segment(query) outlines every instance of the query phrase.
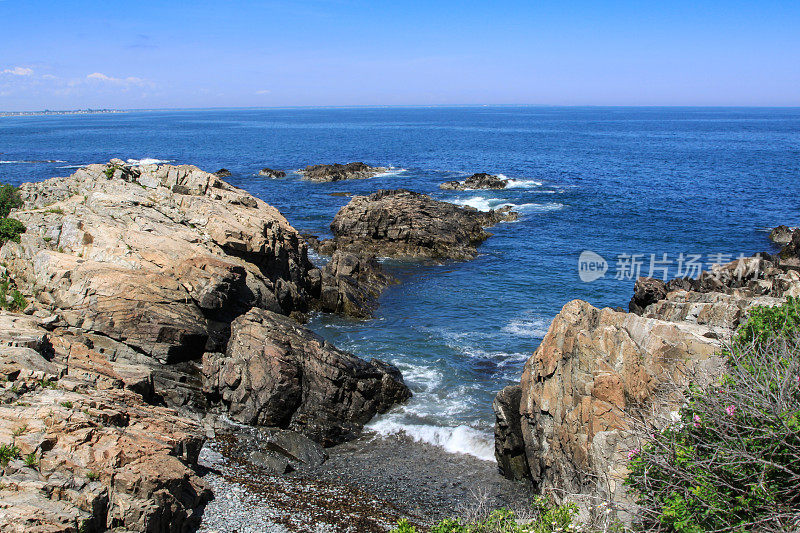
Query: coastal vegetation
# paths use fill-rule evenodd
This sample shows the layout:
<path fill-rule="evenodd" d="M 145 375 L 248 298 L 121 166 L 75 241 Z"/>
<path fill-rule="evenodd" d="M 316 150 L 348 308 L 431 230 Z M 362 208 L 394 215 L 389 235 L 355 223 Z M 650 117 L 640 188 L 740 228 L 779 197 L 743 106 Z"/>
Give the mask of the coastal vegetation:
<path fill-rule="evenodd" d="M 773 307 L 757 307 L 751 310 L 749 318 L 740 328 L 727 352 L 727 370 L 715 385 L 704 389 L 690 387 L 678 421 L 652 433 L 647 444 L 631 452 L 630 473 L 626 482 L 638 495 L 642 531 L 654 532 L 697 533 L 715 531 L 791 531 L 800 526 L 800 393 L 800 299 L 789 297 L 785 304 Z"/>
<path fill-rule="evenodd" d="M 27 230 L 20 220 L 8 217 L 11 210 L 22 205 L 22 201 L 18 189 L 12 185 L 6 184 L 0 184 L 0 246 L 8 241 L 19 242 L 19 235 Z"/>

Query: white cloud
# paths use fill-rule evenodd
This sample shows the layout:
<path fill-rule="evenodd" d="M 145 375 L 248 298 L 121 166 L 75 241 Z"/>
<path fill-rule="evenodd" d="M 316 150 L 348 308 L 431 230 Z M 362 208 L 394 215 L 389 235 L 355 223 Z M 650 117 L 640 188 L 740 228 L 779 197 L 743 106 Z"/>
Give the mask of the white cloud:
<path fill-rule="evenodd" d="M 254 93 L 257 95 L 265 95 L 271 93 L 271 91 L 269 90 L 259 90 Z"/>
<path fill-rule="evenodd" d="M 117 78 L 103 74 L 103 73 L 96 72 L 88 75 L 85 77 L 89 80 L 118 85 L 146 85 L 147 83 L 144 79 L 136 77 Z"/>
<path fill-rule="evenodd" d="M 2 74 L 10 74 L 18 76 L 31 76 L 33 73 L 33 69 L 30 68 L 17 66 L 17 67 L 2 70 Z"/>

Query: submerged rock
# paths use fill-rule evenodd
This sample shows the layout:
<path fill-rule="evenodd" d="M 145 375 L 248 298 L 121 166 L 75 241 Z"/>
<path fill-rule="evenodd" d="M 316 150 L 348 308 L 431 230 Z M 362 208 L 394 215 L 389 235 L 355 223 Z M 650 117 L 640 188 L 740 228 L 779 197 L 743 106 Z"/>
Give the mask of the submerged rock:
<path fill-rule="evenodd" d="M 231 418 L 246 424 L 281 427 L 295 430 L 327 446 L 354 438 L 375 414 L 386 412 L 389 408 L 411 396 L 398 369 L 377 359 L 367 362 L 334 347 L 315 334 L 288 318 L 263 309 L 254 309 L 232 322 L 231 337 L 226 353 L 207 353 L 202 360 L 206 392 L 220 398 Z"/>
<path fill-rule="evenodd" d="M 326 164 L 310 165 L 300 171 L 304 179 L 320 182 L 331 182 L 352 179 L 363 179 L 373 177 L 379 173 L 387 171 L 389 168 L 381 167 L 372 167 L 360 162 L 354 162 L 345 164 Z"/>
<path fill-rule="evenodd" d="M 439 188 L 446 190 L 461 190 L 484 189 L 502 189 L 506 187 L 509 180 L 500 178 L 499 176 L 485 173 L 476 173 L 462 181 L 449 181 L 441 184 Z"/>
<path fill-rule="evenodd" d="M 273 178 L 281 178 L 286 177 L 286 172 L 280 170 L 276 170 L 266 167 L 258 171 L 258 175 Z"/>
<path fill-rule="evenodd" d="M 222 178 L 231 177 L 231 173 L 228 169 L 224 168 L 221 168 L 221 169 L 215 172 L 214 171 L 214 175 L 220 178 Z"/>
<path fill-rule="evenodd" d="M 385 257 L 406 258 L 453 259 L 462 260 L 474 258 L 477 253 L 476 247 L 491 235 L 483 229 L 503 221 L 516 220 L 517 213 L 504 209 L 487 212 L 435 200 L 426 195 L 401 189 L 397 190 L 382 190 L 368 196 L 354 196 L 349 203 L 338 211 L 331 225 L 337 250 Z"/>

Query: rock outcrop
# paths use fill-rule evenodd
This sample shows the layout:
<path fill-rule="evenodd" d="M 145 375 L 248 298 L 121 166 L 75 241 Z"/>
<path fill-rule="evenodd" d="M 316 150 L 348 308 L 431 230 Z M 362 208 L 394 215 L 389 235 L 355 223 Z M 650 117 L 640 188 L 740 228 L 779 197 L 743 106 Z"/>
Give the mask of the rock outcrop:
<path fill-rule="evenodd" d="M 476 173 L 462 181 L 449 181 L 441 184 L 440 188 L 444 190 L 462 190 L 485 189 L 502 189 L 507 186 L 509 180 L 501 178 L 498 176 L 485 173 Z"/>
<path fill-rule="evenodd" d="M 791 228 L 785 225 L 781 225 L 776 227 L 771 230 L 769 235 L 769 239 L 776 244 L 785 245 L 791 242 L 793 234 L 798 228 Z"/>
<path fill-rule="evenodd" d="M 310 165 L 299 172 L 304 178 L 311 181 L 322 182 L 331 182 L 352 179 L 366 179 L 374 176 L 389 169 L 385 167 L 372 167 L 362 162 L 352 162 L 345 164 L 326 164 Z"/>
<path fill-rule="evenodd" d="M 332 445 L 354 438 L 373 416 L 410 397 L 410 393 L 397 368 L 377 360 L 367 362 L 336 348 L 289 318 L 261 309 L 254 309 L 233 321 L 230 341 L 225 354 L 209 353 L 202 358 L 206 392 L 220 397 L 230 417 L 242 423 L 293 429 L 325 445 Z"/>
<path fill-rule="evenodd" d="M 2 465 L 0 476 L 0 531 L 98 532 L 113 528 L 135 531 L 181 532 L 197 527 L 203 506 L 211 497 L 210 491 L 196 473 L 197 458 L 204 439 L 199 424 L 168 408 L 149 404 L 135 389 L 131 375 L 117 374 L 109 366 L 73 365 L 82 347 L 70 348 L 74 339 L 55 337 L 40 326 L 47 321 L 2 312 L 0 318 L 0 375 L 3 379 L 0 389 L 0 445 L 7 446 L 9 461 Z M 125 388 L 126 376 L 131 387 Z"/>
<path fill-rule="evenodd" d="M 49 318 L 57 355 L 77 368 L 102 369 L 122 386 L 138 392 L 150 401 L 202 413 L 221 399 L 204 388 L 203 355 L 230 352 L 229 340 L 236 335 L 232 323 L 252 309 L 300 318 L 308 310 L 319 309 L 322 275 L 308 260 L 306 243 L 275 208 L 195 167 L 169 165 L 133 167 L 116 160 L 109 165 L 90 165 L 69 178 L 57 178 L 20 187 L 25 206 L 14 214 L 29 228 L 19 243 L 7 242 L 0 252 L 11 279 L 35 300 L 31 309 Z M 368 272 L 369 262 L 356 263 L 348 272 L 344 258 L 338 270 L 325 277 L 353 302 L 366 305 L 368 293 L 347 292 L 347 282 L 360 278 L 379 279 Z M 268 358 L 276 354 L 253 344 L 253 353 L 231 352 L 241 359 Z M 306 346 L 298 340 L 308 335 L 307 343 L 316 338 L 308 330 L 286 328 L 279 331 L 292 332 L 293 346 Z M 345 386 L 370 389 L 371 373 L 355 375 Z M 248 421 L 267 424 L 270 405 L 257 407 L 261 415 Z M 319 416 L 351 416 L 351 411 L 320 410 Z M 366 408 L 356 418 L 355 428 L 377 411 Z M 305 390 L 296 410 L 315 398 L 316 393 Z M 294 353 L 289 343 L 284 357 L 303 358 L 305 352 Z M 335 380 L 324 392 L 332 397 L 339 382 Z M 350 420 L 330 420 L 330 425 L 349 424 Z M 338 390 L 336 398 L 350 398 L 345 392 Z M 344 299 L 338 308 L 350 309 Z M 260 383 L 257 390 L 269 394 Z M 398 372 L 385 364 L 388 373 Z M 69 336 L 69 346 L 60 345 Z"/>
<path fill-rule="evenodd" d="M 221 168 L 221 169 L 213 173 L 216 177 L 221 178 L 231 177 L 231 173 L 228 169 L 224 168 Z"/>
<path fill-rule="evenodd" d="M 349 203 L 338 211 L 331 225 L 336 248 L 343 251 L 384 257 L 446 259 L 464 260 L 474 258 L 477 254 L 477 246 L 491 235 L 483 229 L 503 221 L 516 220 L 517 214 L 507 209 L 485 212 L 435 200 L 426 195 L 401 189 L 397 190 L 382 190 L 368 196 L 354 196 Z"/>
<path fill-rule="evenodd" d="M 330 260 L 322 270 L 322 286 L 320 298 L 320 304 L 323 311 L 342 314 L 356 318 L 371 318 L 378 305 L 378 298 L 384 289 L 396 281 L 384 272 L 374 256 L 363 256 L 341 251 L 334 251 Z"/>
<path fill-rule="evenodd" d="M 642 444 L 634 428 L 638 421 L 651 418 L 656 411 L 664 415 L 678 408 L 682 400 L 681 390 L 691 382 L 704 385 L 717 378 L 723 368 L 723 358 L 717 353 L 725 341 L 731 337 L 752 306 L 780 304 L 788 296 L 800 296 L 800 272 L 782 266 L 776 257 L 760 255 L 711 268 L 696 279 L 676 279 L 667 283 L 647 278 L 637 280 L 630 313 L 597 308 L 578 300 L 568 303 L 553 321 L 543 341 L 526 364 L 520 384 L 505 388 L 495 399 L 496 427 L 496 454 L 501 471 L 509 478 L 529 477 L 539 490 L 609 502 L 619 511 L 621 520 L 629 520 L 634 506 L 622 483 L 627 473 L 628 453 Z"/>
<path fill-rule="evenodd" d="M 270 169 L 272 168 L 265 167 L 258 172 L 258 175 L 271 178 L 282 178 L 287 176 L 285 171 Z"/>

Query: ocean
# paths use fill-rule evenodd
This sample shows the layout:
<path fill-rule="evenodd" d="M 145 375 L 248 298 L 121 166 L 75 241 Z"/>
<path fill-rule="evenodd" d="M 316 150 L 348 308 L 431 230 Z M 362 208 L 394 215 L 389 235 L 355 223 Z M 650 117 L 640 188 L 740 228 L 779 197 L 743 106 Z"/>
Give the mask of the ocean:
<path fill-rule="evenodd" d="M 354 321 L 323 315 L 313 316 L 308 326 L 335 344 L 362 357 L 385 359 L 399 366 L 415 395 L 408 403 L 374 420 L 367 428 L 378 435 L 400 432 L 447 449 L 493 460 L 491 400 L 502 387 L 518 381 L 525 362 L 545 335 L 551 319 L 566 302 L 579 297 L 597 306 L 627 307 L 636 274 L 674 277 L 757 251 L 777 251 L 767 239 L 768 228 L 781 224 L 800 226 L 800 109 L 712 108 L 435 107 L 431 108 L 235 109 L 153 111 L 103 114 L 0 117 L 0 181 L 16 184 L 69 174 L 82 165 L 118 158 L 194 164 L 209 172 L 225 167 L 234 174 L 227 180 L 277 207 L 299 231 L 326 237 L 334 214 L 350 199 L 332 193 L 367 194 L 382 188 L 406 188 L 480 210 L 512 205 L 521 215 L 517 222 L 496 225 L 474 261 L 442 264 L 384 262 L 385 267 L 403 282 L 386 290 L 374 320 Z M 280 180 L 255 176 L 262 166 L 292 171 L 310 164 L 352 161 L 392 168 L 372 179 L 327 183 L 307 183 L 292 173 Z M 438 184 L 479 172 L 501 174 L 511 180 L 509 188 L 495 191 L 441 191 Z"/>

